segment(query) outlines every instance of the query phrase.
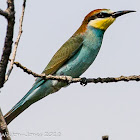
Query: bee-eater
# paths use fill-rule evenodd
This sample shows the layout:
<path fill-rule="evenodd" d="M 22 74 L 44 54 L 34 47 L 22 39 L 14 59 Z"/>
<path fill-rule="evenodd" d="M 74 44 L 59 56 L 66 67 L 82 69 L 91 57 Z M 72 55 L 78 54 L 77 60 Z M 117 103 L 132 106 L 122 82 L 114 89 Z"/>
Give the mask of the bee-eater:
<path fill-rule="evenodd" d="M 108 9 L 96 9 L 98 10 L 91 11 L 84 19 L 81 26 L 79 28 L 72 36 L 69 40 L 65 42 L 62 46 L 55 54 L 47 66 L 42 73 L 44 73 L 47 75 L 51 74 L 54 75 L 65 75 L 73 77 L 78 77 L 85 72 L 95 59 L 101 47 L 103 37 L 104 33 L 109 26 L 114 22 L 116 18 L 120 16 L 134 11 L 127 10 L 114 12 Z M 4 116 L 7 123 L 8 124 L 21 113 L 32 104 L 46 96 L 57 91 L 63 87 L 68 85 L 68 83 L 60 81 L 54 80 L 44 80 L 41 78 L 37 78 L 33 86 L 28 92 L 11 110 Z"/>

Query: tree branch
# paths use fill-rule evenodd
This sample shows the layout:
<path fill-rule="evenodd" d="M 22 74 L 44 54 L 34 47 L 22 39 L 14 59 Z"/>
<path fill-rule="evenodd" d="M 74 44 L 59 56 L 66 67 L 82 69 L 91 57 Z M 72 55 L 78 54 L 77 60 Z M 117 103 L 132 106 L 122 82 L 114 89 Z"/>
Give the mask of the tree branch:
<path fill-rule="evenodd" d="M 14 62 L 15 65 L 20 68 L 25 72 L 34 76 L 35 77 L 40 77 L 44 79 L 59 80 L 67 81 L 69 83 L 75 83 L 80 82 L 80 84 L 85 86 L 88 83 L 108 83 L 113 82 L 126 81 L 124 82 L 133 81 L 140 81 L 140 75 L 136 76 L 137 75 L 127 76 L 122 76 L 114 78 L 115 77 L 99 78 L 87 78 L 89 79 L 85 78 L 73 78 L 70 76 L 59 76 L 47 75 L 47 76 L 44 74 L 38 74 L 34 72 L 33 72 L 29 69 L 22 65 L 18 62 Z"/>
<path fill-rule="evenodd" d="M 0 111 L 0 131 L 2 140 L 11 140 L 8 129 L 7 130 L 7 125 L 5 121 L 4 117 L 1 111 L 1 108 Z"/>
<path fill-rule="evenodd" d="M 22 11 L 21 18 L 20 17 L 19 31 L 17 39 L 15 43 L 15 44 L 12 57 L 9 69 L 5 77 L 5 83 L 7 81 L 10 75 L 13 68 L 13 66 L 15 59 L 18 45 L 23 31 L 22 30 L 23 20 L 25 11 L 26 1 L 26 0 L 23 1 Z"/>
<path fill-rule="evenodd" d="M 14 4 L 14 0 L 7 0 L 8 9 L 7 7 L 6 12 L 8 13 L 7 22 L 8 20 L 7 30 L 6 34 L 5 41 L 3 49 L 3 51 L 0 62 L 0 88 L 3 87 L 5 79 L 6 67 L 7 69 L 8 62 L 12 47 L 13 39 L 14 26 L 15 22 L 15 17 Z"/>
<path fill-rule="evenodd" d="M 8 17 L 8 13 L 6 12 L 1 9 L 0 10 L 0 15 L 4 16 L 6 19 Z"/>

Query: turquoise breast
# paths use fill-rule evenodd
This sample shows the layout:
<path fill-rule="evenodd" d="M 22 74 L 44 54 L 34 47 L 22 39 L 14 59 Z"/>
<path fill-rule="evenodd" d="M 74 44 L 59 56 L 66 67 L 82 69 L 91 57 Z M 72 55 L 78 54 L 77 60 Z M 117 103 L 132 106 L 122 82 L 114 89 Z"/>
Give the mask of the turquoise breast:
<path fill-rule="evenodd" d="M 68 75 L 74 77 L 78 77 L 86 71 L 91 64 L 92 64 L 96 57 L 99 51 L 101 46 L 104 33 L 104 31 L 99 29 L 96 29 L 90 26 L 87 30 L 84 36 L 84 40 L 80 49 L 71 59 L 56 72 L 56 75 Z"/>

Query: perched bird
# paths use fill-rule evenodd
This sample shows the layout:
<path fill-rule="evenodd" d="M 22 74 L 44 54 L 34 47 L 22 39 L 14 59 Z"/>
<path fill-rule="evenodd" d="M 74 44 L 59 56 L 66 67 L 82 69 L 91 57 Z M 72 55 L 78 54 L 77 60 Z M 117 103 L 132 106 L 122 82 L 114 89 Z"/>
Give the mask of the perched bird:
<path fill-rule="evenodd" d="M 73 77 L 78 77 L 85 72 L 95 59 L 99 51 L 101 46 L 104 33 L 109 26 L 114 22 L 116 18 L 120 16 L 131 12 L 136 12 L 134 11 L 127 10 L 123 11 L 120 11 L 114 12 L 108 9 L 98 9 L 93 11 L 92 11 L 86 16 L 78 30 L 74 33 L 70 39 L 64 43 L 60 49 L 56 52 L 47 66 L 42 73 L 44 73 L 47 75 L 51 74 L 54 75 L 65 75 Z M 32 104 L 46 96 L 57 91 L 63 87 L 68 85 L 67 83 L 63 81 L 51 80 L 44 80 L 38 77 L 33 86 L 28 92 L 11 110 L 4 116 L 7 124 L 8 124 L 15 118 Z"/>

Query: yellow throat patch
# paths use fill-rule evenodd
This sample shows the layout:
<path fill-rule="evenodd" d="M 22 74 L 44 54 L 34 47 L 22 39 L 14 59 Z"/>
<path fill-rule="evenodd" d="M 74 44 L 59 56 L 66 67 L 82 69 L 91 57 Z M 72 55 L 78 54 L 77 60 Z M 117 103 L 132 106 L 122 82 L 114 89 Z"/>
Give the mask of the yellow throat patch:
<path fill-rule="evenodd" d="M 105 30 L 115 21 L 115 18 L 111 17 L 107 17 L 109 18 L 100 18 L 93 20 L 90 21 L 88 25 L 89 26 L 91 26 L 98 29 Z"/>

